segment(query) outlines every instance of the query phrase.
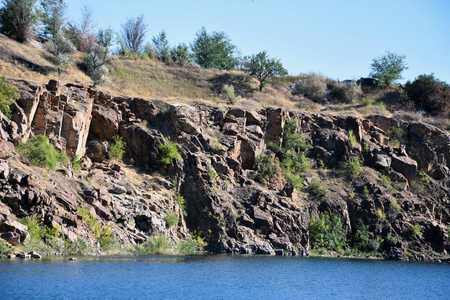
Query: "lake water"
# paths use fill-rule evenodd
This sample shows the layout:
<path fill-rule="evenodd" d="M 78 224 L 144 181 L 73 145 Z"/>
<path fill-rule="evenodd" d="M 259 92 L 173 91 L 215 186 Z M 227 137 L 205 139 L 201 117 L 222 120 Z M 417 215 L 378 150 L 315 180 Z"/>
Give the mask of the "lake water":
<path fill-rule="evenodd" d="M 146 256 L 128 257 L 81 257 L 76 261 L 69 261 L 65 259 L 31 260 L 0 260 L 0 299 L 204 299 L 450 299 L 450 264 L 412 263 L 391 261 L 282 257 L 252 257 L 216 255 L 212 256 L 167 257 Z"/>

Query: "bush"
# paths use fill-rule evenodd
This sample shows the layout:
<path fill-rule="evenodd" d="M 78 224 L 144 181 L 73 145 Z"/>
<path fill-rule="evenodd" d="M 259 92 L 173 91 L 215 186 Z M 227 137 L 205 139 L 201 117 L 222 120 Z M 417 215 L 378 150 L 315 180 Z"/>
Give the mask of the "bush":
<path fill-rule="evenodd" d="M 109 50 L 107 47 L 97 46 L 88 54 L 84 57 L 83 66 L 85 70 L 87 75 L 92 79 L 95 86 L 104 82 L 105 80 L 104 76 L 108 73 L 108 69 L 105 65 L 109 60 Z"/>
<path fill-rule="evenodd" d="M 186 63 L 191 61 L 191 60 L 188 47 L 185 43 L 180 43 L 180 44 L 174 47 L 170 50 L 170 54 L 171 58 L 174 62 L 182 63 Z"/>
<path fill-rule="evenodd" d="M 187 217 L 187 205 L 186 201 L 182 195 L 178 192 L 177 193 L 177 199 L 179 203 L 183 213 L 184 218 L 185 217 Z"/>
<path fill-rule="evenodd" d="M 224 100 L 228 101 L 229 104 L 235 104 L 236 102 L 235 91 L 234 86 L 226 84 L 224 85 L 223 85 L 221 93 Z"/>
<path fill-rule="evenodd" d="M 387 131 L 387 135 L 389 138 L 390 142 L 393 147 L 398 148 L 402 142 L 403 144 L 405 140 L 405 133 L 403 129 L 399 127 L 392 127 Z"/>
<path fill-rule="evenodd" d="M 264 177 L 268 177 L 278 172 L 278 169 L 271 155 L 260 155 L 256 157 L 255 163 L 255 167 L 259 174 Z"/>
<path fill-rule="evenodd" d="M 90 210 L 83 206 L 78 206 L 77 213 L 89 227 L 95 238 L 99 243 L 103 250 L 107 250 L 113 245 L 114 241 L 113 233 L 112 228 L 112 224 L 104 225 L 102 226 L 96 218 L 90 214 Z"/>
<path fill-rule="evenodd" d="M 310 242 L 313 249 L 325 248 L 330 249 L 336 250 L 343 249 L 347 243 L 346 234 L 346 230 L 344 229 L 341 217 L 336 213 L 326 212 L 321 214 L 319 219 L 315 219 L 311 220 L 308 224 L 309 233 L 310 237 Z"/>
<path fill-rule="evenodd" d="M 360 218 L 357 222 L 352 240 L 352 247 L 362 252 L 369 252 L 377 250 L 379 246 L 379 243 L 375 240 L 370 239 L 369 232 L 369 225 L 365 225 L 362 219 Z"/>
<path fill-rule="evenodd" d="M 354 136 L 353 130 L 349 130 L 348 135 L 348 137 L 350 144 L 352 147 L 353 148 L 357 147 L 359 144 L 357 140 L 355 134 Z"/>
<path fill-rule="evenodd" d="M 315 73 L 309 73 L 304 76 L 304 78 L 300 79 L 294 83 L 292 93 L 294 95 L 300 95 L 310 99 L 317 102 L 323 100 L 325 96 L 326 90 L 326 85 L 325 81 L 323 77 Z"/>
<path fill-rule="evenodd" d="M 160 161 L 164 164 L 169 165 L 173 159 L 177 159 L 181 157 L 177 147 L 180 145 L 174 142 L 168 141 L 164 144 L 160 141 L 157 147 L 160 152 L 161 157 Z"/>
<path fill-rule="evenodd" d="M 397 245 L 398 241 L 396 237 L 390 232 L 389 232 L 384 240 L 384 244 L 388 247 L 392 247 Z"/>
<path fill-rule="evenodd" d="M 358 99 L 362 94 L 361 87 L 354 81 L 350 81 L 352 82 L 337 82 L 333 84 L 330 90 L 330 96 L 331 96 L 341 103 L 352 103 Z"/>
<path fill-rule="evenodd" d="M 57 33 L 53 38 L 44 45 L 44 48 L 49 52 L 55 56 L 55 62 L 58 67 L 58 73 L 62 69 L 66 67 L 70 64 L 70 59 L 68 53 L 75 52 L 76 48 L 68 38 L 64 37 L 61 33 Z"/>
<path fill-rule="evenodd" d="M 77 155 L 73 158 L 72 165 L 72 169 L 76 171 L 81 170 L 81 158 Z"/>
<path fill-rule="evenodd" d="M 361 163 L 358 158 L 354 157 L 350 162 L 346 163 L 342 163 L 342 167 L 346 170 L 348 174 L 353 176 L 354 177 L 358 177 L 359 175 L 362 171 L 362 167 Z"/>
<path fill-rule="evenodd" d="M 166 224 L 169 228 L 174 226 L 178 224 L 178 216 L 173 212 L 167 212 L 165 218 Z"/>
<path fill-rule="evenodd" d="M 61 152 L 57 151 L 53 145 L 49 143 L 48 137 L 41 135 L 36 135 L 28 140 L 26 143 L 23 143 L 16 147 L 17 152 L 28 159 L 32 165 L 53 170 L 54 170 L 57 164 L 65 166 L 68 162 L 68 158 L 66 154 Z"/>
<path fill-rule="evenodd" d="M 115 135 L 113 138 L 114 143 L 109 146 L 109 152 L 108 150 L 109 157 L 117 161 L 123 160 L 122 159 L 123 155 L 125 152 L 126 143 L 124 142 L 123 141 L 121 136 Z"/>
<path fill-rule="evenodd" d="M 432 74 L 428 75 L 420 75 L 412 82 L 408 81 L 405 86 L 405 90 L 409 98 L 415 103 L 416 107 L 429 113 L 448 117 L 450 113 L 450 86 L 446 83 L 433 76 L 435 75 Z"/>
<path fill-rule="evenodd" d="M 308 185 L 307 189 L 309 193 L 315 196 L 317 196 L 321 198 L 326 198 L 329 192 L 328 188 L 325 186 L 323 184 L 319 179 L 315 178 L 314 178 L 310 184 Z"/>
<path fill-rule="evenodd" d="M 419 225 L 418 226 L 417 224 L 413 226 L 410 230 L 410 235 L 412 239 L 416 239 L 420 237 L 422 229 Z"/>
<path fill-rule="evenodd" d="M 4 77 L 0 77 L 0 110 L 7 118 L 11 118 L 11 111 L 9 107 L 10 103 L 19 99 L 19 93 L 17 89 L 17 88 L 4 82 Z"/>
<path fill-rule="evenodd" d="M 8 245 L 6 241 L 2 239 L 0 239 L 0 256 L 6 256 L 12 253 L 12 248 Z"/>
<path fill-rule="evenodd" d="M 361 105 L 364 105 L 362 106 L 367 107 L 373 104 L 374 101 L 370 98 L 363 98 L 361 101 Z"/>
<path fill-rule="evenodd" d="M 372 71 L 369 76 L 371 76 L 379 81 L 379 85 L 382 87 L 388 86 L 398 80 L 402 79 L 401 73 L 408 68 L 404 61 L 406 56 L 393 53 L 387 51 L 384 56 L 373 59 L 371 66 Z"/>
<path fill-rule="evenodd" d="M 380 207 L 376 209 L 376 212 L 379 217 L 383 220 L 387 219 L 386 218 L 386 214 L 381 207 Z"/>

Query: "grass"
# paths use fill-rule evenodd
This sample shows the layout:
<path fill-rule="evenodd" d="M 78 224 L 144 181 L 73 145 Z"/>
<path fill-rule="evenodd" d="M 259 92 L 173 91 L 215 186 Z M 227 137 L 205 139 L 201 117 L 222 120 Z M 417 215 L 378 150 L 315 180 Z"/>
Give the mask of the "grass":
<path fill-rule="evenodd" d="M 58 151 L 56 149 L 49 141 L 48 137 L 41 135 L 36 135 L 28 140 L 27 142 L 23 143 L 16 147 L 17 152 L 21 155 L 25 157 L 29 160 L 31 164 L 42 168 L 46 168 L 54 170 L 57 165 L 65 166 L 68 162 L 68 158 L 66 154 Z"/>
<path fill-rule="evenodd" d="M 177 214 L 173 212 L 167 212 L 165 218 L 166 224 L 169 228 L 177 225 L 179 220 Z"/>
<path fill-rule="evenodd" d="M 348 138 L 350 143 L 352 147 L 353 148 L 359 147 L 358 146 L 359 144 L 357 140 L 355 134 L 354 136 L 353 130 L 349 130 L 348 134 Z"/>
<path fill-rule="evenodd" d="M 351 161 L 347 163 L 347 162 L 342 163 L 342 168 L 350 175 L 356 178 L 357 177 L 361 174 L 363 168 L 362 167 L 361 163 L 358 158 L 354 157 Z"/>

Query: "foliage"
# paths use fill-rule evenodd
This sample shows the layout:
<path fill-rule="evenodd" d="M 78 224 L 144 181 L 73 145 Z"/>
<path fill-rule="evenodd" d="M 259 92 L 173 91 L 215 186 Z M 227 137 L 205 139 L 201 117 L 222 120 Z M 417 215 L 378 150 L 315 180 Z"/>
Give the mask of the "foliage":
<path fill-rule="evenodd" d="M 13 251 L 11 247 L 9 247 L 6 241 L 2 239 L 0 239 L 0 256 L 5 256 L 9 255 Z"/>
<path fill-rule="evenodd" d="M 188 46 L 184 43 L 181 43 L 176 46 L 172 47 L 170 50 L 170 55 L 171 59 L 175 62 L 182 63 L 186 63 L 191 61 L 191 59 Z"/>
<path fill-rule="evenodd" d="M 165 218 L 166 224 L 169 228 L 174 226 L 178 224 L 178 216 L 173 212 L 167 212 Z"/>
<path fill-rule="evenodd" d="M 360 218 L 357 222 L 355 227 L 355 231 L 352 238 L 352 247 L 362 252 L 369 252 L 377 250 L 379 246 L 379 243 L 375 240 L 370 239 L 369 232 L 369 225 L 365 225 L 363 220 Z"/>
<path fill-rule="evenodd" d="M 167 39 L 167 35 L 165 31 L 163 29 L 158 35 L 153 37 L 152 40 L 157 57 L 157 58 L 163 62 L 168 62 L 170 59 L 170 48 L 169 43 Z"/>
<path fill-rule="evenodd" d="M 373 59 L 371 66 L 372 71 L 370 74 L 370 76 L 378 80 L 381 87 L 388 86 L 398 80 L 402 79 L 401 73 L 408 68 L 404 61 L 406 56 L 393 53 L 387 51 L 386 54 L 380 57 Z"/>
<path fill-rule="evenodd" d="M 256 157 L 255 162 L 255 168 L 261 176 L 265 177 L 269 177 L 274 174 L 277 173 L 278 169 L 276 164 L 275 164 L 272 156 L 270 155 L 260 155 Z"/>
<path fill-rule="evenodd" d="M 373 99 L 364 97 L 361 101 L 361 105 L 364 105 L 362 106 L 367 107 L 373 104 L 374 103 Z"/>
<path fill-rule="evenodd" d="M 40 36 L 43 39 L 49 39 L 50 37 L 54 37 L 61 32 L 62 27 L 64 23 L 64 16 L 67 6 L 64 2 L 64 0 L 40 0 L 41 8 L 41 12 L 40 17 L 43 27 Z"/>
<path fill-rule="evenodd" d="M 67 67 L 70 63 L 70 58 L 68 57 L 68 53 L 74 52 L 76 49 L 72 42 L 67 38 L 60 33 L 56 33 L 53 38 L 48 41 L 44 46 L 46 50 L 55 56 L 55 60 L 58 67 L 58 70 Z"/>
<path fill-rule="evenodd" d="M 397 238 L 390 232 L 386 235 L 386 238 L 384 240 L 385 245 L 389 247 L 395 246 L 398 242 Z"/>
<path fill-rule="evenodd" d="M 311 220 L 308 224 L 309 233 L 310 237 L 310 242 L 313 249 L 324 248 L 337 250 L 339 249 L 343 249 L 347 242 L 346 239 L 346 230 L 344 229 L 342 220 L 338 213 L 333 213 L 328 211 L 321 214 L 319 219 L 315 219 Z"/>
<path fill-rule="evenodd" d="M 245 69 L 251 76 L 255 76 L 258 80 L 260 82 L 259 87 L 259 91 L 261 91 L 265 85 L 267 78 L 279 76 L 286 76 L 288 73 L 286 69 L 284 69 L 280 59 L 270 58 L 268 56 L 267 51 L 263 51 L 249 57 L 245 64 Z"/>
<path fill-rule="evenodd" d="M 227 101 L 228 101 L 229 104 L 235 104 L 236 102 L 235 90 L 233 85 L 230 85 L 226 84 L 222 86 L 222 98 Z"/>
<path fill-rule="evenodd" d="M 386 104 L 385 106 L 384 102 L 378 101 L 380 102 L 377 102 L 373 105 L 381 111 L 386 111 Z"/>
<path fill-rule="evenodd" d="M 89 209 L 83 206 L 79 206 L 77 210 L 77 214 L 82 217 L 83 220 L 90 229 L 96 239 L 101 245 L 102 249 L 106 250 L 110 248 L 110 247 L 114 242 L 113 234 L 112 229 L 112 224 L 100 225 L 99 221 L 95 217 L 91 215 Z"/>
<path fill-rule="evenodd" d="M 41 135 L 37 135 L 27 140 L 29 141 L 21 144 L 16 147 L 17 152 L 28 159 L 32 165 L 53 170 L 57 164 L 64 165 L 68 164 L 68 159 L 66 154 L 61 152 L 57 151 L 53 145 L 49 143 L 48 137 Z"/>
<path fill-rule="evenodd" d="M 90 53 L 85 56 L 83 62 L 83 66 L 85 70 L 87 75 L 91 77 L 95 86 L 104 82 L 105 78 L 104 75 L 108 74 L 108 70 L 105 65 L 110 59 L 109 56 L 109 50 L 107 47 L 99 46 L 94 46 Z"/>
<path fill-rule="evenodd" d="M 353 148 L 357 147 L 359 144 L 357 140 L 355 134 L 354 136 L 353 130 L 349 130 L 348 134 L 348 138 L 350 143 L 352 147 Z"/>
<path fill-rule="evenodd" d="M 185 217 L 187 217 L 187 204 L 185 199 L 178 191 L 177 193 L 177 199 L 179 203 L 183 213 L 184 218 Z"/>
<path fill-rule="evenodd" d="M 48 252 L 48 245 L 52 249 L 61 252 L 64 248 L 64 240 L 60 232 L 60 226 L 58 225 L 55 227 L 51 227 L 44 225 L 37 215 L 33 214 L 18 220 L 19 222 L 26 226 L 30 235 L 30 242 L 26 246 L 26 248 L 34 250 L 44 252 L 42 251 Z"/>
<path fill-rule="evenodd" d="M 4 77 L 0 77 L 0 112 L 2 112 L 7 118 L 11 118 L 11 111 L 9 107 L 9 105 L 12 101 L 16 101 L 19 97 L 19 93 L 17 88 L 4 82 Z"/>
<path fill-rule="evenodd" d="M 420 75 L 412 82 L 408 81 L 405 85 L 405 90 L 409 98 L 415 103 L 416 107 L 429 113 L 438 115 L 449 116 L 450 112 L 450 86 L 445 82 L 441 81 L 432 74 L 428 75 Z"/>
<path fill-rule="evenodd" d="M 115 135 L 113 138 L 114 143 L 109 146 L 109 152 L 108 150 L 109 157 L 117 161 L 123 160 L 122 159 L 123 155 L 125 152 L 126 143 L 124 142 L 121 136 Z"/>
<path fill-rule="evenodd" d="M 177 147 L 180 145 L 176 143 L 171 141 L 168 141 L 164 144 L 160 141 L 157 147 L 160 152 L 161 158 L 160 162 L 164 164 L 169 165 L 173 159 L 177 159 L 181 157 Z"/>
<path fill-rule="evenodd" d="M 100 29 L 97 35 L 97 44 L 102 47 L 109 48 L 112 44 L 114 33 L 114 31 L 110 28 L 106 28 L 108 29 Z"/>
<path fill-rule="evenodd" d="M 337 82 L 332 85 L 330 91 L 330 96 L 334 97 L 338 102 L 343 103 L 352 103 L 358 99 L 362 94 L 361 88 L 355 81 L 351 81 L 349 82 Z"/>
<path fill-rule="evenodd" d="M 24 43 L 27 39 L 31 37 L 38 20 L 38 15 L 35 8 L 36 0 L 2 0 L 3 7 L 0 10 L 0 32 L 21 43 Z"/>
<path fill-rule="evenodd" d="M 416 239 L 420 237 L 422 229 L 419 225 L 415 224 L 410 230 L 410 235 L 412 239 Z"/>
<path fill-rule="evenodd" d="M 125 24 L 122 25 L 122 47 L 128 51 L 134 53 L 138 53 L 142 52 L 144 42 L 148 26 L 144 22 L 144 17 L 142 14 L 140 17 L 128 19 Z"/>
<path fill-rule="evenodd" d="M 81 170 L 81 158 L 77 155 L 73 158 L 72 165 L 72 169 L 76 171 Z"/>
<path fill-rule="evenodd" d="M 404 130 L 400 127 L 392 127 L 387 130 L 387 135 L 389 138 L 390 142 L 392 146 L 397 148 L 401 145 L 400 144 L 404 142 L 405 138 L 405 134 Z"/>
<path fill-rule="evenodd" d="M 367 197 L 369 194 L 369 190 L 366 184 L 363 188 L 362 194 Z"/>
<path fill-rule="evenodd" d="M 309 193 L 315 196 L 317 196 L 321 198 L 326 198 L 329 192 L 328 188 L 325 186 L 323 184 L 318 178 L 314 178 L 308 186 L 307 189 Z"/>
<path fill-rule="evenodd" d="M 354 157 L 351 161 L 347 163 L 347 162 L 342 163 L 342 167 L 346 170 L 348 174 L 353 176 L 354 177 L 358 177 L 362 171 L 362 167 L 361 163 L 358 158 Z"/>
<path fill-rule="evenodd" d="M 381 207 L 380 207 L 376 209 L 376 212 L 379 217 L 383 220 L 387 219 L 386 218 L 386 214 Z"/>
<path fill-rule="evenodd" d="M 190 46 L 194 56 L 194 62 L 202 67 L 210 69 L 214 69 L 229 70 L 233 68 L 235 63 L 233 56 L 235 48 L 228 36 L 223 32 L 215 32 L 208 34 L 205 27 L 203 27 L 196 33 L 196 38 Z"/>
<path fill-rule="evenodd" d="M 310 73 L 305 75 L 305 76 L 294 83 L 292 91 L 292 95 L 298 95 L 303 96 L 311 100 L 315 101 L 319 101 L 323 100 L 326 92 L 326 85 L 325 81 L 323 77 L 315 73 Z"/>

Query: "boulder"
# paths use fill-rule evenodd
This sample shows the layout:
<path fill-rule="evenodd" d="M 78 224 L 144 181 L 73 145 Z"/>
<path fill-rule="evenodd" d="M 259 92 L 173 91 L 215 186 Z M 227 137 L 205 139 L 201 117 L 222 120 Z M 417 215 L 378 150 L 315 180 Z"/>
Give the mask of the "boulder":
<path fill-rule="evenodd" d="M 17 246 L 20 242 L 20 236 L 18 233 L 14 232 L 7 232 L 2 234 L 1 233 L 0 237 L 6 241 L 10 244 L 14 246 Z"/>
<path fill-rule="evenodd" d="M 391 163 L 391 157 L 385 154 L 376 154 L 373 159 L 374 161 L 374 166 L 381 169 L 386 169 L 390 167 Z"/>
<path fill-rule="evenodd" d="M 122 117 L 119 113 L 111 108 L 99 107 L 101 108 L 96 109 L 92 111 L 92 118 L 90 130 L 93 133 L 97 136 L 107 139 L 111 139 L 115 135 L 117 134 Z"/>
<path fill-rule="evenodd" d="M 405 177 L 408 181 L 409 185 L 411 185 L 412 180 L 415 178 L 417 170 L 417 162 L 414 160 L 406 156 L 398 156 L 394 154 L 392 157 L 391 167 L 396 171 L 400 173 L 405 176 Z"/>
<path fill-rule="evenodd" d="M 32 251 L 27 254 L 32 258 L 37 259 L 41 259 L 42 257 L 43 256 L 38 253 L 34 251 Z"/>
<path fill-rule="evenodd" d="M 24 225 L 16 221 L 12 220 L 8 220 L 0 224 L 0 232 L 13 232 L 17 233 L 20 237 L 20 243 L 25 244 L 27 244 L 30 239 L 30 235 L 29 235 L 27 226 Z"/>
<path fill-rule="evenodd" d="M 0 179 L 8 179 L 10 171 L 8 163 L 4 160 L 0 160 Z"/>

